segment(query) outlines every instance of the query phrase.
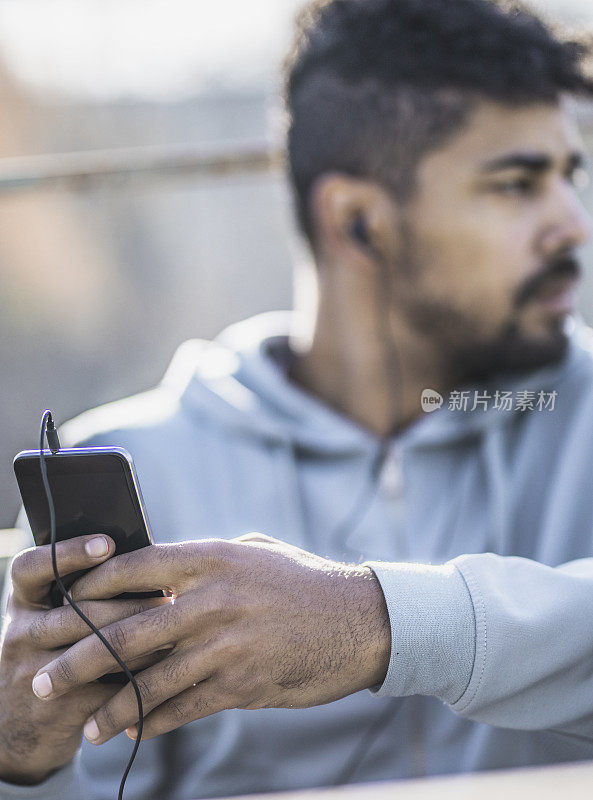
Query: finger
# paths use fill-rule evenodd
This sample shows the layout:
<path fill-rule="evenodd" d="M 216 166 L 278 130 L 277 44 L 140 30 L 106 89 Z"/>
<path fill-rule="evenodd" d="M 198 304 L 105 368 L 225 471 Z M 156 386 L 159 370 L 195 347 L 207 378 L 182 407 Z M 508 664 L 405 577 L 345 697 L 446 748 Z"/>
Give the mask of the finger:
<path fill-rule="evenodd" d="M 129 553 L 119 555 L 102 564 L 100 570 L 87 573 L 74 583 L 71 589 L 73 599 L 106 599 L 124 592 L 150 591 L 164 589 L 176 595 L 176 590 L 191 576 L 192 582 L 215 574 L 230 556 L 233 545 L 225 540 L 210 539 L 206 540 L 168 544 L 150 545 Z"/>
<path fill-rule="evenodd" d="M 56 712 L 61 714 L 60 728 L 68 723 L 69 717 L 73 727 L 81 729 L 86 719 L 92 716 L 116 694 L 122 688 L 118 685 L 96 682 L 76 690 L 69 699 L 68 705 L 64 707 L 64 701 L 55 700 Z M 74 708 L 76 713 L 71 713 Z"/>
<path fill-rule="evenodd" d="M 55 701 L 56 723 L 61 735 L 71 733 L 80 736 L 86 719 L 92 716 L 100 708 L 118 691 L 121 687 L 106 684 L 94 683 L 73 692 L 66 707 L 63 701 Z"/>
<path fill-rule="evenodd" d="M 129 670 L 133 672 L 138 672 L 146 669 L 162 661 L 165 657 L 169 655 L 174 646 L 172 645 L 168 647 L 145 656 L 126 662 Z M 113 672 L 120 672 L 122 668 L 118 666 L 117 669 L 114 668 Z"/>
<path fill-rule="evenodd" d="M 42 699 L 58 697 L 78 686 L 90 682 L 111 671 L 117 671 L 122 668 L 95 634 L 91 634 L 73 645 L 65 652 L 38 671 L 33 680 L 33 688 L 36 695 Z M 102 635 L 125 663 L 170 646 L 183 633 L 181 624 L 182 616 L 173 604 L 167 604 L 143 612 L 134 616 L 111 624 L 101 630 Z"/>
<path fill-rule="evenodd" d="M 227 709 L 229 705 L 221 703 L 213 679 L 208 679 L 188 688 L 176 696 L 166 701 L 144 717 L 143 723 L 142 740 L 146 740 L 176 729 L 187 723 L 218 713 Z M 138 727 L 136 723 L 127 728 L 126 732 L 129 738 L 136 740 Z"/>
<path fill-rule="evenodd" d="M 50 650 L 71 645 L 89 635 L 92 631 L 87 624 L 75 611 L 71 606 L 67 605 L 53 609 L 29 612 L 25 627 L 25 636 L 34 647 L 45 650 Z M 168 598 L 145 598 L 147 599 L 92 601 L 82 601 L 76 605 L 97 628 L 104 628 L 115 622 L 137 615 L 149 609 L 171 602 Z"/>
<path fill-rule="evenodd" d="M 11 577 L 14 597 L 25 604 L 35 605 L 44 601 L 47 597 L 54 578 L 50 544 L 26 549 L 14 558 L 11 568 Z M 77 537 L 56 543 L 56 558 L 59 575 L 66 575 L 84 569 L 89 569 L 96 566 L 112 556 L 115 551 L 115 543 L 109 536 L 101 534 Z"/>
<path fill-rule="evenodd" d="M 135 676 L 136 681 L 141 697 L 144 715 L 181 693 L 208 678 L 212 673 L 212 656 L 188 650 L 170 654 L 165 660 Z M 96 711 L 85 727 L 85 737 L 94 744 L 101 744 L 138 722 L 138 707 L 136 695 L 132 684 L 128 683 L 121 691 Z"/>

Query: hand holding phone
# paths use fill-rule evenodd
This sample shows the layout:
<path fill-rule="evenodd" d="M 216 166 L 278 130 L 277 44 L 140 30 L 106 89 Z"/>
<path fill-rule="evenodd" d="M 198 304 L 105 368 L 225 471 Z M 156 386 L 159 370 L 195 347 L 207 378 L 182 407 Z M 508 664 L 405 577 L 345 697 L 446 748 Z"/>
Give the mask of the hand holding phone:
<path fill-rule="evenodd" d="M 56 542 L 102 533 L 108 535 L 115 543 L 115 556 L 149 546 L 153 541 L 131 455 L 121 448 L 86 448 L 60 449 L 46 455 L 47 474 L 54 503 L 56 518 Z M 43 485 L 38 451 L 24 451 L 14 458 L 14 470 L 36 546 L 45 546 L 51 542 L 49 507 Z M 162 589 L 148 592 L 119 594 L 116 599 L 140 599 L 166 596 Z M 89 570 L 79 570 L 69 573 L 64 573 L 58 560 L 59 574 L 66 589 Z M 63 605 L 63 597 L 54 580 L 48 593 L 53 608 Z M 111 683 L 125 683 L 128 679 L 122 671 L 104 676 L 99 680 Z"/>

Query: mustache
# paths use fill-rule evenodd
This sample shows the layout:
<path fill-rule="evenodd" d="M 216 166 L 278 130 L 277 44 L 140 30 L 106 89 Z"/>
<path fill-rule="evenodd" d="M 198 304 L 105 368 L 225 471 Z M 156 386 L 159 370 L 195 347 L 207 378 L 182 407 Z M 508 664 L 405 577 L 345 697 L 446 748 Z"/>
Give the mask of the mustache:
<path fill-rule="evenodd" d="M 516 298 L 516 306 L 519 308 L 538 295 L 543 288 L 547 287 L 550 282 L 560 279 L 579 279 L 582 274 L 582 267 L 575 254 L 569 253 L 556 257 L 549 261 L 545 269 L 541 272 L 531 277 L 518 292 Z"/>

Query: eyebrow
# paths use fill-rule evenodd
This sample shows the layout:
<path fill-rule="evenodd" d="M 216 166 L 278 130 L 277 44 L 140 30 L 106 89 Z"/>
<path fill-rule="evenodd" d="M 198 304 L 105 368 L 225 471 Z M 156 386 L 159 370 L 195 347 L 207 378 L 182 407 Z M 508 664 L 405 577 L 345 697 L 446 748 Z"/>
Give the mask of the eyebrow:
<path fill-rule="evenodd" d="M 517 152 L 487 162 L 482 166 L 482 171 L 489 173 L 512 169 L 521 169 L 540 174 L 552 169 L 554 161 L 550 156 L 542 153 Z M 583 152 L 575 151 L 568 156 L 567 163 L 567 171 L 571 172 L 586 166 L 587 160 Z"/>

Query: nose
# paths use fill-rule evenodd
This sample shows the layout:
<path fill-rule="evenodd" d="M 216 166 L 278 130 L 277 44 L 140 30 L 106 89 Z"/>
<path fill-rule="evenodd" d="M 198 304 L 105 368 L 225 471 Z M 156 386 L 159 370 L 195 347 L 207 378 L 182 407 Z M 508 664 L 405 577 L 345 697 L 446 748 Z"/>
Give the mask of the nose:
<path fill-rule="evenodd" d="M 569 251 L 583 246 L 590 238 L 593 232 L 593 220 L 584 206 L 576 189 L 565 181 L 560 181 L 555 193 L 554 206 L 550 213 L 549 222 L 541 242 L 545 256 L 551 257 L 564 250 Z"/>

